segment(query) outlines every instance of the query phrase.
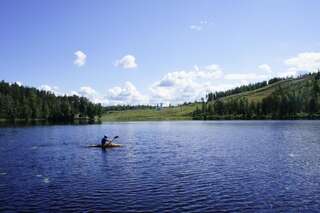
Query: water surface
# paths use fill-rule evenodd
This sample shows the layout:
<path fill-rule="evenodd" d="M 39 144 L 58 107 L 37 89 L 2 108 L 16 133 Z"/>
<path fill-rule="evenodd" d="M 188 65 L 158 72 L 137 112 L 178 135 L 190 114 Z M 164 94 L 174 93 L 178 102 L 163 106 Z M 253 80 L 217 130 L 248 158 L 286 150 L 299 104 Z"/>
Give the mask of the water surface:
<path fill-rule="evenodd" d="M 171 211 L 255 211 L 259 210 L 280 211 L 303 211 L 320 209 L 320 121 L 215 121 L 210 122 L 196 121 L 189 122 L 151 122 L 105 123 L 101 125 L 68 125 L 0 128 L 0 211 L 20 210 L 33 211 L 97 211 L 101 210 L 120 211 L 151 211 L 156 212 Z M 97 148 L 86 148 L 87 145 L 97 143 L 104 134 L 112 136 L 119 135 L 118 143 L 124 144 L 124 147 L 105 151 Z"/>

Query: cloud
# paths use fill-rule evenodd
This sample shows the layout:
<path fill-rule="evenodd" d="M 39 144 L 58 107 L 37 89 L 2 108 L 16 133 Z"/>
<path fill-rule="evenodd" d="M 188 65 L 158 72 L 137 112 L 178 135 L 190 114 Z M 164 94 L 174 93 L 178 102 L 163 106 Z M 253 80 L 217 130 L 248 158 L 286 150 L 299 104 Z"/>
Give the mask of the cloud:
<path fill-rule="evenodd" d="M 199 24 L 203 25 L 207 25 L 208 23 L 208 21 L 204 20 L 199 22 L 201 23 Z"/>
<path fill-rule="evenodd" d="M 270 74 L 271 72 L 272 74 L 272 70 L 271 67 L 267 64 L 262 64 L 258 66 L 259 70 L 260 68 L 261 70 L 266 72 Z"/>
<path fill-rule="evenodd" d="M 49 92 L 56 95 L 61 95 L 63 94 L 59 92 L 59 88 L 56 86 L 50 87 L 52 86 L 46 85 L 42 85 L 38 87 L 38 89 L 44 91 Z"/>
<path fill-rule="evenodd" d="M 320 53 L 314 52 L 301 53 L 294 57 L 283 61 L 289 68 L 283 72 L 274 72 L 269 64 L 260 64 L 257 68 L 264 72 L 242 72 L 225 74 L 218 64 L 213 64 L 206 66 L 199 66 L 195 65 L 192 69 L 174 71 L 166 74 L 159 80 L 151 84 L 148 89 L 148 93 L 144 94 L 140 93 L 133 83 L 126 81 L 123 85 L 110 88 L 103 93 L 98 92 L 90 86 L 83 86 L 77 91 L 71 91 L 68 95 L 74 95 L 83 96 L 96 103 L 101 103 L 105 105 L 130 104 L 132 105 L 143 104 L 155 104 L 160 103 L 169 104 L 176 104 L 184 102 L 199 100 L 200 98 L 205 96 L 208 92 L 221 91 L 227 90 L 245 84 L 267 80 L 272 77 L 281 77 L 296 76 L 306 70 L 315 71 L 320 65 Z M 135 68 L 137 65 L 135 57 L 131 55 L 127 55 L 115 62 L 115 66 L 121 67 L 125 69 Z M 51 92 L 55 94 L 61 94 L 57 87 L 51 87 L 47 85 L 41 85 L 39 89 Z"/>
<path fill-rule="evenodd" d="M 232 73 L 224 76 L 224 79 L 229 80 L 247 81 L 254 81 L 263 80 L 268 78 L 268 75 L 262 75 L 254 73 Z"/>
<path fill-rule="evenodd" d="M 135 56 L 128 54 L 130 55 L 127 55 L 116 61 L 115 64 L 116 67 L 120 67 L 126 69 L 132 69 L 137 67 L 139 65 L 137 65 Z"/>
<path fill-rule="evenodd" d="M 77 96 L 81 96 L 81 94 L 76 91 L 72 91 L 67 94 L 69 96 L 75 96 L 73 95 Z"/>
<path fill-rule="evenodd" d="M 195 31 L 202 31 L 207 24 L 208 26 L 208 22 L 204 20 L 202 21 L 200 21 L 199 24 L 195 24 L 189 25 L 189 29 Z"/>
<path fill-rule="evenodd" d="M 277 75 L 275 76 L 283 78 L 288 77 L 296 77 L 298 74 L 299 73 L 295 70 L 289 70 L 291 69 L 287 70 L 286 72 L 281 72 L 277 73 Z"/>
<path fill-rule="evenodd" d="M 320 67 L 320 52 L 304 52 L 300 53 L 294 57 L 284 60 L 284 64 L 288 67 L 286 71 L 282 72 L 278 72 L 274 74 L 278 77 L 295 77 L 299 75 L 311 72 L 316 72 Z"/>
<path fill-rule="evenodd" d="M 268 72 L 261 74 L 252 72 L 242 73 L 233 73 L 225 74 L 217 64 L 213 64 L 202 67 L 194 66 L 193 70 L 184 70 L 167 73 L 161 80 L 154 83 L 150 88 L 151 93 L 150 98 L 150 103 L 160 103 L 169 104 L 167 103 L 175 104 L 185 102 L 198 100 L 209 92 L 228 90 L 238 86 L 270 79 L 270 66 L 265 66 L 267 65 L 259 66 Z"/>
<path fill-rule="evenodd" d="M 87 98 L 91 101 L 95 103 L 104 103 L 103 97 L 95 90 L 89 86 L 82 86 L 78 92 L 74 92 L 74 94 L 78 94 L 79 95 Z"/>
<path fill-rule="evenodd" d="M 192 30 L 196 31 L 200 31 L 204 28 L 200 25 L 191 25 L 188 27 Z"/>
<path fill-rule="evenodd" d="M 124 105 L 128 104 L 132 105 L 143 104 L 148 104 L 149 100 L 147 96 L 142 95 L 131 82 L 126 82 L 121 86 L 117 86 L 109 89 L 104 93 L 101 94 L 91 87 L 89 86 L 84 86 L 79 89 L 79 91 L 73 91 L 69 93 L 69 95 L 73 95 L 82 96 L 87 98 L 91 101 L 95 103 L 100 103 L 104 105 Z"/>
<path fill-rule="evenodd" d="M 92 96 L 90 95 L 95 95 L 96 93 L 96 91 L 90 87 L 88 86 L 84 86 L 80 88 L 80 94 L 85 95 Z"/>
<path fill-rule="evenodd" d="M 291 71 L 304 71 L 313 72 L 318 71 L 316 70 L 320 68 L 320 52 L 302 52 L 304 53 L 300 53 L 296 56 L 288 59 L 283 62 L 288 66 Z"/>
<path fill-rule="evenodd" d="M 156 82 L 150 87 L 151 95 L 150 99 L 151 103 L 157 103 L 161 102 L 166 103 L 173 103 L 171 104 L 180 103 L 186 101 L 193 101 L 200 98 L 204 96 L 206 92 L 222 88 L 220 84 L 215 81 L 223 76 L 223 73 L 219 66 L 215 64 L 214 64 L 200 68 L 196 66 L 191 70 L 187 71 L 185 70 L 172 72 L 165 75 L 161 80 Z"/>
<path fill-rule="evenodd" d="M 83 52 L 79 50 L 74 53 L 74 54 L 76 57 L 75 61 L 74 59 L 74 64 L 80 67 L 84 65 L 85 65 L 87 57 L 87 55 Z"/>
<path fill-rule="evenodd" d="M 14 83 L 21 87 L 23 84 L 19 81 L 17 81 Z"/>
<path fill-rule="evenodd" d="M 131 104 L 135 105 L 140 104 L 148 104 L 149 100 L 147 96 L 142 95 L 137 89 L 131 82 L 127 81 L 121 86 L 117 86 L 112 88 L 107 91 L 107 96 L 106 94 L 105 98 L 109 104 L 113 105 L 122 104 Z"/>

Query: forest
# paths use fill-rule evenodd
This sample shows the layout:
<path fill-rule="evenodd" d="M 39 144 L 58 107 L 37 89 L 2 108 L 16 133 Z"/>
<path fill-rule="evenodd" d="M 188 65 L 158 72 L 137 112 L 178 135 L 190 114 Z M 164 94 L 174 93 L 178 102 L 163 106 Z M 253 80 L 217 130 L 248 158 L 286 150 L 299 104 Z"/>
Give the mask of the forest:
<path fill-rule="evenodd" d="M 231 119 L 279 119 L 320 118 L 320 72 L 313 74 L 307 74 L 299 77 L 296 79 L 303 78 L 309 79 L 299 86 L 291 85 L 284 88 L 281 85 L 277 86 L 271 94 L 259 100 L 249 100 L 245 95 L 228 97 L 228 96 L 239 93 L 254 90 L 285 79 L 272 79 L 266 83 L 266 81 L 236 88 L 228 91 L 211 93 L 206 96 L 206 100 L 203 99 L 201 106 L 196 108 L 192 114 L 193 119 L 200 120 Z"/>
<path fill-rule="evenodd" d="M 12 84 L 2 81 L 0 83 L 0 119 L 9 121 L 22 120 L 27 120 L 25 121 L 34 120 L 61 121 L 72 121 L 76 119 L 84 119 L 93 120 L 97 117 L 101 117 L 103 109 L 101 105 L 92 103 L 86 97 L 70 96 L 57 96 L 50 92 L 41 90 L 31 87 L 20 86 L 16 83 Z"/>
<path fill-rule="evenodd" d="M 255 90 L 266 86 L 272 84 L 286 79 L 287 78 L 282 78 L 276 77 L 274 78 L 273 78 L 268 81 L 264 81 L 247 85 L 243 85 L 230 90 L 222 91 L 212 92 L 206 95 L 207 101 L 213 101 L 218 99 L 221 98 L 236 94 L 238 94 L 244 92 Z M 303 78 L 303 76 L 299 76 L 299 78 Z"/>

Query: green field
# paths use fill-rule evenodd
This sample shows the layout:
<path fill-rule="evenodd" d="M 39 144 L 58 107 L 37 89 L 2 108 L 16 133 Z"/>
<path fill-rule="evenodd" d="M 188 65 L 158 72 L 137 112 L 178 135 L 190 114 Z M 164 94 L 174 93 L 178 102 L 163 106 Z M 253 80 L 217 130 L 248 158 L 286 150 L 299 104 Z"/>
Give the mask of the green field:
<path fill-rule="evenodd" d="M 268 96 L 273 92 L 280 86 L 284 89 L 289 89 L 287 88 L 293 89 L 297 89 L 297 90 L 302 87 L 306 86 L 307 83 L 310 78 L 306 77 L 308 78 L 298 79 L 289 79 L 281 81 L 275 83 L 258 89 L 229 96 L 224 98 L 225 99 L 245 97 L 248 98 L 249 101 L 260 101 L 264 98 Z"/>
<path fill-rule="evenodd" d="M 103 115 L 101 120 L 104 121 L 141 121 L 164 120 L 191 120 L 192 118 L 192 113 L 195 109 L 197 104 L 189 104 L 191 105 L 187 105 L 176 107 L 165 107 L 159 110 L 155 109 L 140 109 L 134 110 L 116 111 L 112 111 L 107 113 Z"/>
<path fill-rule="evenodd" d="M 154 121 L 163 120 L 192 120 L 192 113 L 197 107 L 201 108 L 201 103 L 194 103 L 192 104 L 174 107 L 165 107 L 160 110 L 154 109 L 140 109 L 132 110 L 116 111 L 112 111 L 105 113 L 102 117 L 101 121 L 149 121 L 156 120 Z M 307 86 L 310 79 L 308 76 L 302 79 L 288 79 L 277 82 L 258 89 L 229 96 L 222 98 L 226 100 L 233 98 L 237 98 L 246 97 L 250 101 L 260 101 L 264 98 L 268 96 L 273 92 L 280 86 L 284 89 L 297 90 Z"/>

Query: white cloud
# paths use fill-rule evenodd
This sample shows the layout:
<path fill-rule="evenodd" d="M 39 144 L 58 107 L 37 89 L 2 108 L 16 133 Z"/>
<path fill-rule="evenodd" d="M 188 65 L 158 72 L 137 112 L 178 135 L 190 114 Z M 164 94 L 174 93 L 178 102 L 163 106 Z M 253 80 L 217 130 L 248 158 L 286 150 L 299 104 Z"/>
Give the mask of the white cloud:
<path fill-rule="evenodd" d="M 74 91 L 73 91 L 68 95 L 73 95 L 82 96 L 87 98 L 91 101 L 95 103 L 100 103 L 104 105 L 123 105 L 128 104 L 132 105 L 143 104 L 148 104 L 149 100 L 147 96 L 142 95 L 131 82 L 125 82 L 123 86 L 118 86 L 108 89 L 106 93 L 102 95 L 102 94 L 96 91 L 96 90 L 89 86 L 84 86 L 80 88 L 78 92 Z"/>
<path fill-rule="evenodd" d="M 135 56 L 128 54 L 130 55 L 127 55 L 123 57 L 115 62 L 115 66 L 120 67 L 126 69 L 132 69 L 137 67 L 139 65 L 137 65 Z"/>
<path fill-rule="evenodd" d="M 23 84 L 19 81 L 17 81 L 14 83 L 21 87 Z"/>
<path fill-rule="evenodd" d="M 83 52 L 79 50 L 74 53 L 74 54 L 76 57 L 75 61 L 74 59 L 74 64 L 80 67 L 84 65 L 85 65 L 87 57 L 87 55 Z"/>
<path fill-rule="evenodd" d="M 95 90 L 89 86 L 82 86 L 78 92 L 74 92 L 74 94 L 78 94 L 79 95 L 87 98 L 91 101 L 95 103 L 103 103 L 104 101 L 102 96 L 101 98 L 101 95 Z"/>
<path fill-rule="evenodd" d="M 291 70 L 289 69 L 285 72 L 281 72 L 277 73 L 277 77 L 285 78 L 286 77 L 296 77 L 298 74 L 299 73 L 295 70 Z"/>
<path fill-rule="evenodd" d="M 173 72 L 166 74 L 160 81 L 156 82 L 152 85 L 150 89 L 151 93 L 151 103 L 157 103 L 161 102 L 166 103 L 173 103 L 171 104 L 180 103 L 186 101 L 193 101 L 202 97 L 209 91 L 218 90 L 222 87 L 225 87 L 221 83 L 217 83 L 216 80 L 221 79 L 223 73 L 219 66 L 215 64 L 200 68 L 196 65 L 193 70 L 185 71 L 185 70 Z"/>
<path fill-rule="evenodd" d="M 278 77 L 295 77 L 301 74 L 304 74 L 310 72 L 316 72 L 320 67 L 320 52 L 302 52 L 304 53 L 300 53 L 294 57 L 285 60 L 284 63 L 288 67 L 286 71 L 276 73 L 277 78 Z"/>
<path fill-rule="evenodd" d="M 200 67 L 195 65 L 193 69 L 170 72 L 165 75 L 159 80 L 150 85 L 148 94 L 141 94 L 135 86 L 130 82 L 126 82 L 121 86 L 116 86 L 109 89 L 104 93 L 100 93 L 88 86 L 83 86 L 77 91 L 72 91 L 67 94 L 82 96 L 86 97 L 96 103 L 101 103 L 106 105 L 127 104 L 155 104 L 159 103 L 170 104 L 175 104 L 187 101 L 192 101 L 199 100 L 199 98 L 204 97 L 206 93 L 216 91 L 221 91 L 233 88 L 237 86 L 269 79 L 274 76 L 280 77 L 297 76 L 303 70 L 316 70 L 320 65 L 320 53 L 313 52 L 311 53 L 302 53 L 293 58 L 284 61 L 288 68 L 285 72 L 274 72 L 268 64 L 262 64 L 257 67 L 264 72 L 231 73 L 225 74 L 220 67 L 216 64 Z M 115 65 L 127 69 L 133 68 L 137 67 L 135 56 L 127 55 L 116 61 Z M 47 85 L 41 85 L 39 89 L 51 92 L 55 94 L 61 94 L 56 87 L 51 87 Z"/>
<path fill-rule="evenodd" d="M 199 24 L 203 25 L 207 25 L 208 23 L 208 21 L 204 20 L 199 22 L 201 23 Z"/>
<path fill-rule="evenodd" d="M 80 88 L 80 94 L 91 96 L 91 95 L 95 95 L 96 93 L 96 91 L 90 87 L 88 86 L 84 86 Z"/>
<path fill-rule="evenodd" d="M 52 93 L 56 95 L 61 95 L 60 91 L 59 93 L 59 88 L 56 86 L 50 87 L 52 86 L 46 85 L 42 85 L 37 88 L 40 90 L 46 91 Z"/>
<path fill-rule="evenodd" d="M 77 96 L 81 96 L 81 94 L 80 94 L 76 91 L 72 91 L 67 94 L 69 96 L 75 96 L 73 95 Z"/>
<path fill-rule="evenodd" d="M 128 81 L 123 84 L 125 85 L 114 87 L 108 90 L 106 95 L 105 98 L 109 104 L 113 105 L 122 104 L 134 104 L 132 105 L 141 104 L 148 104 L 149 100 L 147 96 L 142 95 L 132 83 Z"/>
<path fill-rule="evenodd" d="M 303 52 L 294 57 L 287 59 L 284 63 L 291 68 L 289 68 L 292 72 L 292 70 L 301 71 L 315 72 L 316 70 L 320 68 L 320 52 Z"/>
<path fill-rule="evenodd" d="M 189 25 L 189 29 L 192 30 L 197 31 L 201 31 L 205 28 L 204 27 L 209 23 L 205 20 L 201 21 L 200 20 L 199 24 L 195 24 Z"/>
<path fill-rule="evenodd" d="M 204 28 L 200 25 L 191 25 L 188 27 L 192 30 L 196 31 L 200 31 Z"/>
<path fill-rule="evenodd" d="M 195 67 L 191 70 L 186 71 L 186 70 L 171 72 L 165 75 L 161 80 L 154 83 L 150 88 L 151 94 L 150 99 L 150 103 L 169 103 L 174 104 L 181 103 L 186 101 L 190 101 L 199 100 L 199 98 L 204 97 L 206 93 L 210 92 L 227 90 L 235 87 L 255 82 L 266 80 L 270 79 L 270 73 L 265 73 L 261 74 L 252 72 L 246 73 L 233 73 L 225 74 L 219 66 L 215 64 L 203 67 L 193 66 Z M 261 66 L 267 71 L 271 71 L 270 66 Z"/>
<path fill-rule="evenodd" d="M 232 74 L 227 74 L 223 77 L 227 80 L 231 80 L 246 81 L 253 81 L 264 80 L 268 78 L 268 75 L 262 75 L 254 73 L 230 73 Z"/>
<path fill-rule="evenodd" d="M 258 66 L 259 70 L 260 68 L 261 70 L 266 72 L 270 74 L 271 72 L 272 74 L 272 70 L 271 67 L 267 64 L 262 64 Z"/>

